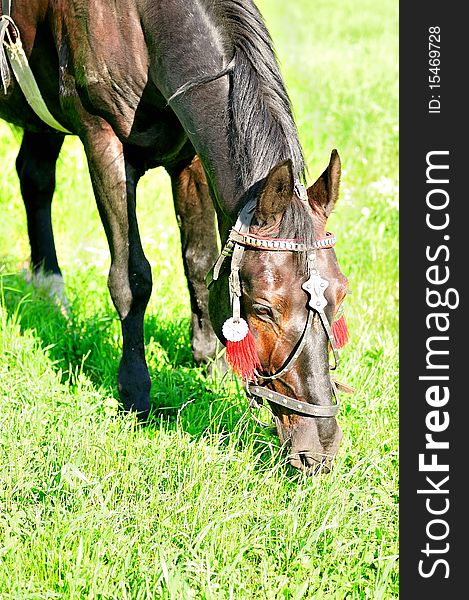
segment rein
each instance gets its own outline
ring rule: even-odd
[[[309,278],[301,287],[309,295],[307,319],[302,334],[294,349],[277,372],[269,375],[261,374],[255,367],[253,377],[245,376],[248,395],[260,406],[265,399],[272,403],[285,407],[303,415],[317,417],[335,417],[338,413],[340,404],[336,382],[331,377],[331,387],[336,403],[330,406],[314,405],[295,399],[256,384],[259,379],[266,382],[280,378],[291,369],[302,352],[306,343],[306,336],[311,327],[315,312],[319,315],[334,356],[334,363],[330,370],[335,370],[339,363],[339,356],[331,326],[324,311],[327,301],[324,294],[330,282],[321,277],[316,265],[316,250],[334,247],[336,240],[332,233],[327,232],[325,238],[315,240],[310,246],[299,240],[262,237],[249,232],[257,201],[252,198],[242,209],[214,266],[207,276],[207,287],[218,279],[225,259],[231,255],[231,269],[229,277],[229,286],[233,317],[224,322],[223,333],[228,341],[238,342],[244,340],[249,335],[247,323],[241,316],[241,288],[239,272],[245,248],[250,247],[263,251],[286,252],[306,252]],[[295,193],[302,201],[307,201],[306,189],[301,183],[295,182]],[[255,386],[250,382],[255,380]]]

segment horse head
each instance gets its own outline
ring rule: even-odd
[[[328,471],[343,435],[335,417],[338,408],[336,387],[330,376],[329,356],[332,348],[337,361],[336,345],[331,327],[347,291],[347,278],[341,273],[333,246],[335,239],[326,230],[326,224],[338,198],[341,168],[339,155],[334,149],[328,167],[315,183],[307,190],[295,180],[291,161],[287,160],[274,167],[262,183],[256,196],[233,229],[212,275],[209,306],[213,326],[218,337],[227,347],[227,362],[239,367],[231,354],[240,352],[242,368],[238,370],[247,381],[249,390],[257,397],[268,401],[274,414],[280,440],[288,448],[290,464],[307,472]],[[236,349],[239,337],[250,340],[251,348]],[[231,263],[225,258],[231,254]]]

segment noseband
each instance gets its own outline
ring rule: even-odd
[[[267,382],[280,378],[290,370],[302,352],[315,314],[319,315],[334,356],[334,364],[330,368],[335,371],[339,363],[339,356],[331,326],[324,311],[327,301],[324,294],[330,282],[321,277],[316,264],[316,250],[334,247],[336,240],[332,233],[326,233],[326,238],[316,239],[310,246],[298,240],[261,237],[249,232],[257,202],[253,198],[243,207],[213,268],[206,277],[208,287],[218,279],[225,259],[231,255],[231,269],[229,279],[230,296],[233,310],[233,322],[239,322],[241,315],[240,301],[241,291],[239,272],[245,248],[250,247],[263,251],[284,252],[306,252],[309,279],[301,285],[303,290],[309,295],[307,319],[301,336],[291,353],[276,374],[266,375],[255,371],[256,385],[246,380],[247,393],[259,407],[265,398],[270,402],[307,416],[320,417],[334,417],[338,414],[340,406],[338,392],[335,382],[331,378],[331,386],[336,403],[332,405],[314,405],[297,400],[280,393],[258,385],[257,380]],[[299,182],[295,182],[295,193],[303,202],[308,200],[305,187]]]

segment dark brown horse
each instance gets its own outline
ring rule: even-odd
[[[217,336],[224,345],[230,336],[222,326],[230,320],[247,323],[256,354],[251,370],[252,394],[271,403],[281,440],[289,444],[292,465],[302,468],[315,468],[333,458],[341,437],[328,361],[332,340],[330,325],[347,290],[347,279],[341,274],[330,237],[325,233],[326,221],[337,200],[340,176],[340,159],[334,150],[327,170],[304,194],[305,165],[290,105],[265,25],[252,0],[11,0],[11,15],[47,108],[62,127],[82,139],[97,204],[110,247],[109,290],[122,324],[123,352],[117,381],[123,408],[147,416],[150,409],[150,383],[143,340],[144,315],[152,287],[151,269],[142,249],[136,215],[136,184],[147,169],[163,165],[171,177],[174,203],[181,232],[184,266],[190,293],[192,313],[192,348],[195,361],[202,362],[214,356]],[[56,255],[51,222],[51,203],[55,185],[55,167],[65,134],[44,123],[31,108],[13,75],[4,93],[0,91],[0,117],[25,129],[16,164],[27,214],[33,273],[61,278]],[[219,256],[217,233],[225,249],[207,292],[205,276]],[[3,1],[4,12],[10,10],[9,1]],[[13,24],[8,35],[15,41]]]

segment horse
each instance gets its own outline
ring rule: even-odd
[[[288,448],[290,465],[307,472],[328,471],[343,436],[339,425],[337,385],[330,374],[330,350],[338,361],[337,342],[331,328],[349,286],[339,267],[334,248],[335,238],[326,231],[326,222],[338,200],[341,166],[337,150],[332,151],[328,165],[314,184],[306,189],[306,168],[291,105],[265,21],[253,0],[3,0],[1,118],[24,129],[16,166],[26,211],[33,277],[53,281],[57,291],[63,281],[55,249],[50,208],[55,188],[55,168],[65,135],[77,135],[83,144],[96,202],[110,249],[109,291],[121,323],[122,351],[117,380],[121,409],[136,412],[143,422],[149,418],[151,382],[145,358],[144,317],[152,286],[152,271],[142,249],[136,213],[136,187],[146,170],[162,166],[169,174],[175,211],[180,229],[184,270],[190,294],[192,355],[198,365],[214,358],[218,339],[226,348],[226,361],[246,380],[248,396],[258,403],[267,402],[274,414],[279,440]],[[20,42],[49,118],[44,119],[23,90],[21,79],[8,73]]]

